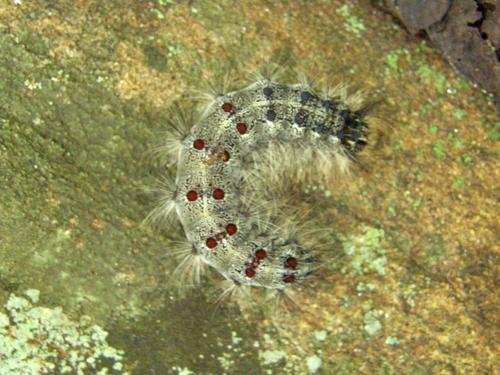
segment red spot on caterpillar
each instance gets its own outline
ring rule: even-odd
[[[193,142],[193,147],[198,150],[202,150],[204,148],[205,144],[205,143],[202,139],[198,139]]]
[[[186,198],[189,200],[187,201],[196,201],[198,197],[198,195],[196,191],[190,191],[186,194]]]
[[[216,247],[217,246],[217,242],[215,238],[211,237],[206,240],[206,246],[211,249]]]
[[[247,131],[247,125],[244,123],[239,123],[236,125],[237,131],[241,134],[245,134]]]
[[[287,283],[291,283],[295,282],[295,276],[293,275],[286,275],[283,279],[284,282]]]
[[[298,263],[297,259],[293,257],[288,257],[286,261],[286,265],[284,265],[288,268],[295,269],[297,267]]]
[[[231,103],[224,103],[222,106],[223,111],[225,112],[229,112],[231,111],[233,107]]]
[[[214,190],[212,195],[214,199],[219,200],[223,199],[224,197],[224,191],[221,189],[218,188]]]
[[[225,238],[226,234],[225,232],[221,232],[219,233],[215,236],[217,240],[221,241],[221,240]]]
[[[265,250],[264,249],[260,249],[256,251],[255,255],[257,259],[261,260],[265,258],[266,256],[267,255]]]
[[[237,231],[237,227],[236,225],[231,223],[226,226],[226,232],[230,235],[234,235]]]
[[[228,151],[226,150],[224,150],[219,156],[222,161],[226,162],[230,159],[230,155]]]
[[[250,278],[254,277],[256,272],[255,271],[254,269],[249,267],[250,268],[246,268],[245,271],[246,276]]]

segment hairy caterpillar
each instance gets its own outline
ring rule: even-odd
[[[185,257],[177,270],[189,269],[195,282],[206,264],[213,267],[234,286],[249,286],[281,291],[296,283],[302,283],[316,268],[313,245],[300,242],[289,227],[293,222],[280,227],[272,219],[276,203],[262,198],[281,179],[280,170],[284,165],[302,161],[298,171],[305,167],[320,170],[327,176],[344,164],[366,145],[367,125],[363,118],[366,110],[361,107],[359,97],[347,97],[342,87],[321,94],[306,83],[291,85],[278,83],[273,78],[262,78],[242,89],[213,96],[196,121],[181,121],[186,131],[176,131],[182,135],[168,141],[167,147],[177,164],[176,180],[167,184],[165,197],[152,216],[169,216],[175,213],[182,225],[187,241],[180,251]],[[298,178],[305,178],[300,172]]]

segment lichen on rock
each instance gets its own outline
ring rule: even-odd
[[[123,351],[111,347],[106,340],[108,333],[99,326],[91,323],[90,318],[83,315],[79,321],[73,321],[64,313],[60,307],[53,308],[41,307],[34,305],[38,302],[39,290],[31,289],[24,292],[25,298],[12,293],[0,312],[0,374],[18,375],[33,374],[51,374],[55,373],[66,374],[129,374],[124,370],[123,361]]]

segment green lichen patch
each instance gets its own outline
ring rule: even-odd
[[[313,336],[309,338],[310,347],[305,351],[297,352],[293,346],[294,340],[292,336],[285,337],[282,335],[277,335],[275,329],[269,329],[263,336],[261,340],[256,341],[255,345],[259,350],[259,361],[262,366],[263,374],[273,375],[276,374],[311,374],[322,373],[324,363],[323,360],[323,351],[324,341],[327,337],[327,331],[317,331]]]
[[[314,374],[318,372],[322,365],[322,361],[320,357],[316,355],[313,355],[306,358],[306,364],[308,369],[311,374]]]
[[[366,312],[363,318],[363,326],[364,330],[368,336],[374,336],[378,334],[382,331],[383,327],[381,322],[381,318],[383,315],[381,311],[375,310],[370,310]]]
[[[374,272],[382,276],[386,273],[385,267],[387,260],[384,237],[385,237],[384,230],[366,226],[362,226],[359,235],[351,235],[346,238],[343,243],[344,253],[350,257],[350,264],[355,273],[359,275]]]
[[[11,294],[8,300],[0,312],[0,373],[12,375],[39,374],[96,374],[100,375],[109,374],[130,374],[124,368],[124,352],[110,346],[107,341],[107,332],[97,325],[93,324],[89,317],[83,317],[78,321],[73,321],[59,308],[49,308],[36,306],[39,294],[38,290],[31,289],[24,292],[28,299]]]
[[[337,9],[337,13],[341,14],[345,19],[345,26],[347,31],[354,34],[358,36],[363,32],[367,30],[361,19],[351,13],[351,8],[350,4],[345,4]]]

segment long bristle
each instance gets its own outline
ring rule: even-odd
[[[157,196],[157,205],[146,217],[143,222],[144,225],[160,226],[171,226],[177,219],[175,198],[176,194],[176,190],[175,181],[167,176],[157,182],[157,186],[149,191]]]
[[[301,207],[296,205],[294,206],[282,207],[280,214],[274,218],[274,223],[271,227],[271,232],[274,236],[278,236],[288,241],[292,241],[298,243],[309,253],[314,257],[324,257],[331,249],[331,244],[333,239],[332,234],[332,229],[325,225],[314,213],[314,208],[304,205]]]
[[[283,200],[289,200],[292,191],[303,191],[307,185],[316,184],[323,184],[328,185],[336,182],[342,178],[349,175],[351,160],[341,145],[310,145],[301,141],[285,143],[277,142],[258,154],[255,158],[255,168],[245,174],[245,180],[250,186],[249,191],[263,191],[262,187],[267,186],[262,194],[269,200],[271,199],[281,205]]]
[[[357,111],[363,108],[367,94],[365,90],[360,89],[351,94],[346,97],[345,102],[349,108],[353,111]]]
[[[285,73],[285,68],[278,63],[274,63],[270,62],[262,65],[255,71],[251,75],[252,79],[256,81],[261,81],[274,82],[282,80]]]
[[[262,196],[259,191],[247,191],[245,195],[241,197],[242,212],[247,218],[247,223],[259,233],[263,233],[270,227],[273,216],[275,216],[278,208],[276,202],[272,200],[269,200]]]
[[[349,85],[345,82],[341,82],[334,85],[330,83],[326,83],[324,86],[322,91],[323,91],[326,97],[341,99],[339,100],[344,101],[347,99],[348,95],[348,91]]]
[[[223,302],[231,303],[236,305],[242,310],[252,309],[255,305],[253,302],[253,298],[254,296],[250,287],[238,284],[232,281],[233,280],[224,279],[217,284],[215,289],[213,292],[216,296],[215,300],[214,302],[217,310]]]
[[[179,261],[179,263],[171,274],[168,280],[168,284],[176,287],[182,291],[199,285],[202,277],[206,270],[207,266],[206,264],[189,242],[186,241],[182,242],[177,242],[167,249],[168,255],[173,257]]]
[[[272,317],[274,316],[286,314],[292,314],[298,311],[303,311],[301,304],[297,302],[298,294],[296,290],[285,289],[283,290],[266,290],[265,300],[268,304]]]
[[[310,73],[306,74],[303,72],[298,72],[297,75],[299,83],[300,86],[305,90],[312,93],[317,94],[318,94],[318,89],[319,73]]]
[[[291,176],[296,169],[292,162],[293,157],[290,157],[290,153],[294,154],[293,147],[290,151],[291,146],[278,142],[275,144],[269,145],[267,149],[262,151],[255,155],[254,161],[255,165],[253,169],[247,172],[244,180],[252,187],[248,190],[255,191],[262,190],[262,186],[266,186],[266,196],[276,198],[288,189],[286,187],[292,180],[295,183],[300,183],[300,181],[288,177],[299,177],[297,176]]]
[[[314,150],[314,155],[312,158],[316,163],[316,172],[319,177],[320,175],[320,180],[327,181],[337,180],[343,178],[348,177],[350,174],[352,164],[350,155],[346,152],[344,148],[340,146],[329,149],[325,147],[319,147]]]
[[[241,82],[239,82],[238,77],[235,73],[238,69],[232,65],[228,65],[225,69],[223,69],[221,74],[217,74],[204,82],[199,88],[192,91],[191,96],[193,100],[199,104],[202,109],[200,112],[202,117],[208,112],[213,102],[218,98],[238,89],[241,85]]]
[[[150,153],[156,160],[159,160],[161,165],[171,166],[177,163],[178,156],[183,140],[186,138],[194,124],[196,124],[199,119],[199,115],[196,111],[184,109],[178,104],[174,104],[169,110],[167,114],[167,118],[165,123],[166,131],[159,135],[159,140],[157,145],[153,147]]]

